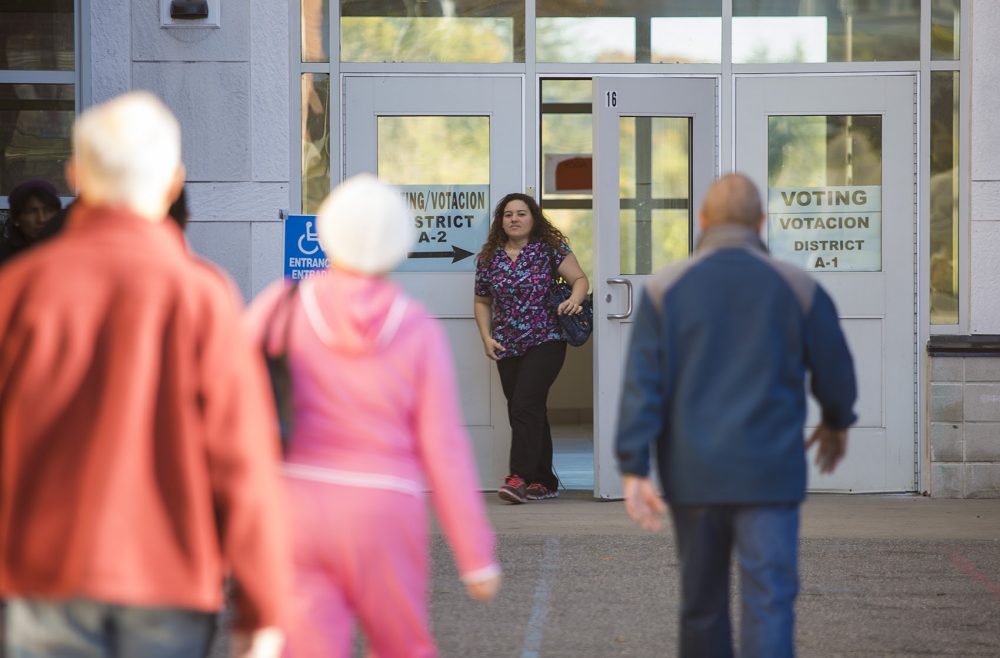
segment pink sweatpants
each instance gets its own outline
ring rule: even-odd
[[[351,655],[354,620],[359,619],[371,656],[381,658],[433,658],[437,653],[428,623],[428,538],[426,502],[420,497],[386,490],[338,485],[286,477],[292,521],[295,570],[294,613],[285,654],[287,658],[346,658]]]

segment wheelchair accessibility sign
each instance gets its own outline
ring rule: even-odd
[[[324,271],[329,267],[329,261],[319,243],[316,228],[316,217],[312,215],[288,215],[284,221],[285,226],[284,253],[284,277],[294,279],[304,279],[312,274]]]

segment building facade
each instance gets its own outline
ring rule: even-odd
[[[505,473],[508,438],[505,405],[494,370],[484,357],[472,317],[472,267],[495,201],[511,190],[532,193],[567,236],[591,279],[597,319],[593,341],[572,352],[550,401],[552,420],[587,428],[596,497],[620,495],[610,446],[631,307],[646,275],[688,254],[698,239],[695,216],[706,185],[721,172],[743,170],[758,182],[767,199],[766,240],[773,254],[810,270],[834,294],[858,367],[861,395],[847,460],[833,477],[810,473],[812,491],[915,492],[948,497],[1000,497],[1000,127],[993,117],[1000,95],[1000,5],[986,0],[615,0],[597,5],[570,0],[432,0],[426,3],[379,0],[206,0],[203,7],[169,0],[55,0],[6,3],[0,14],[0,208],[13,184],[32,175],[57,180],[68,200],[72,193],[61,178],[71,119],[81,109],[132,89],[149,89],[165,100],[183,124],[193,248],[228,269],[247,299],[284,273],[298,276],[323,263],[307,218],[332,185],[355,172],[372,171],[400,187],[411,207],[421,240],[395,277],[445,323],[458,365],[463,407],[484,482],[496,484]]]

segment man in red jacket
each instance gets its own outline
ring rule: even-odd
[[[234,577],[237,643],[254,656],[277,656],[281,646],[280,615],[287,600],[289,559],[279,479],[276,425],[261,361],[242,333],[232,286],[212,268],[189,255],[176,224],[163,220],[183,181],[178,123],[167,109],[149,93],[132,93],[83,113],[74,127],[74,155],[67,171],[80,196],[59,236],[0,269],[0,568],[0,597],[7,599],[8,656],[132,656],[172,658],[205,655],[211,638],[225,574]]]

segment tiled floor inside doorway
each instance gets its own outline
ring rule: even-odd
[[[581,425],[560,425],[552,425],[554,467],[563,487],[568,490],[580,490],[593,491],[594,485],[593,458],[593,426],[589,424]]]

